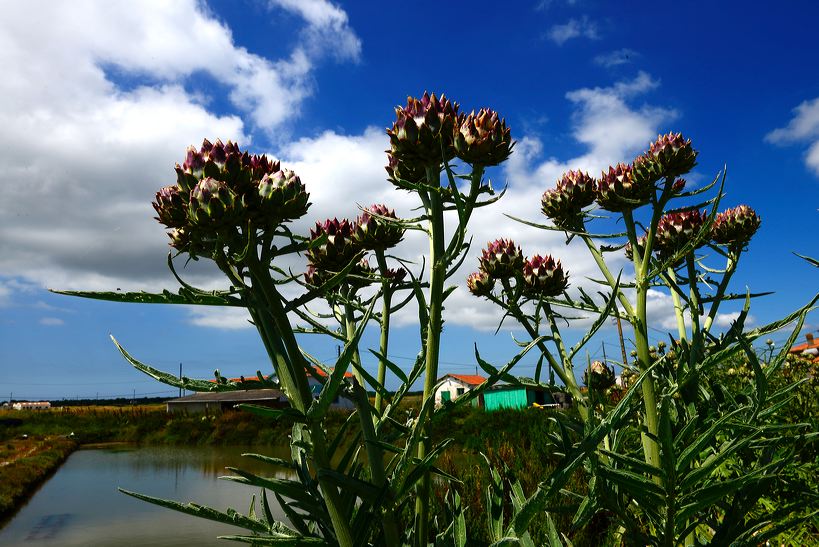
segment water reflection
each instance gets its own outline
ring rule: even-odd
[[[265,455],[287,459],[289,449],[221,447],[195,448],[156,448],[82,450],[74,453],[56,473],[0,532],[0,546],[144,546],[225,545],[224,541],[216,541],[216,536],[242,532],[237,528],[196,518],[139,501],[118,492],[117,487],[159,497],[185,502],[191,501],[223,510],[230,507],[247,514],[252,494],[259,496],[259,489],[217,479],[229,473],[224,467],[238,467],[264,476],[291,477],[287,470],[239,455],[244,452],[259,452]],[[284,516],[278,507],[272,507],[274,517],[283,520]],[[269,496],[270,503],[275,503],[275,497]]]

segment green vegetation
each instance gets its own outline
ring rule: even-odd
[[[74,440],[63,437],[48,437],[44,438],[11,440],[4,439],[0,448],[0,520],[13,512],[16,507],[64,461],[77,445]]]

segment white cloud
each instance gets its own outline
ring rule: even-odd
[[[546,35],[548,39],[561,46],[569,40],[581,37],[594,40],[599,38],[598,29],[596,23],[590,20],[586,15],[579,19],[573,18],[563,24],[554,25],[548,30]]]
[[[787,126],[773,130],[765,136],[765,141],[776,144],[803,143],[811,143],[805,156],[805,164],[819,177],[819,96],[817,98],[803,102],[793,110],[794,114]]]
[[[626,48],[621,49],[598,55],[594,58],[594,62],[599,65],[608,68],[617,67],[626,64],[632,63],[635,58],[639,56],[639,53],[633,50]]]
[[[189,322],[194,325],[203,327],[227,330],[239,330],[255,327],[250,322],[251,318],[246,309],[242,308],[212,307],[197,307],[190,309],[189,316]]]
[[[318,1],[314,10],[284,2],[283,7],[305,21],[304,33],[318,29],[324,37],[306,50],[297,46],[282,59],[265,59],[236,44],[229,28],[215,18],[202,3],[193,0],[141,2],[138,10],[121,2],[78,1],[70,3],[37,2],[7,6],[0,22],[0,59],[5,75],[0,81],[0,127],[0,164],[4,165],[3,199],[0,203],[0,275],[60,288],[113,289],[157,288],[172,285],[164,264],[168,246],[150,203],[157,188],[174,181],[173,164],[183,159],[185,147],[205,137],[231,139],[248,144],[248,131],[242,115],[254,126],[270,131],[293,119],[311,90],[314,56],[345,51],[339,58],[356,60],[360,48],[342,10]],[[238,115],[214,114],[210,105],[213,98],[188,88],[190,77],[203,73],[222,84]],[[185,270],[193,282],[212,285],[214,269],[195,264]]]
[[[64,320],[54,317],[45,317],[40,319],[39,324],[46,326],[64,326]]]
[[[321,54],[328,51],[340,59],[359,60],[361,52],[361,41],[350,27],[347,14],[339,7],[325,0],[270,0],[270,4],[299,14],[308,23],[303,42],[312,54]]]

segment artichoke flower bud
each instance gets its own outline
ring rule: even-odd
[[[591,390],[604,391],[611,387],[615,384],[615,376],[613,368],[600,361],[594,361],[589,366],[584,375],[584,382]]]
[[[189,250],[191,243],[191,238],[188,230],[184,227],[172,229],[168,234],[170,241],[170,246],[181,252],[185,252]]]
[[[403,268],[399,267],[394,269],[389,269],[383,274],[390,284],[397,284],[404,280],[408,272]]]
[[[715,243],[743,247],[748,243],[758,229],[761,223],[761,219],[757,213],[750,207],[746,205],[739,206],[722,212],[717,215],[712,228],[712,238]]]
[[[317,223],[315,230],[310,229],[310,238],[312,243],[321,237],[326,235],[326,240],[318,245],[311,245],[307,252],[309,263],[319,269],[335,272],[342,270],[352,261],[361,248],[354,240],[353,235],[355,226],[346,219],[339,220],[334,218],[323,223]]]
[[[364,209],[361,215],[356,219],[355,239],[362,248],[370,250],[384,250],[395,246],[402,240],[405,229],[399,225],[394,211],[381,204],[375,204]],[[392,222],[388,219],[396,220]]]
[[[152,204],[158,215],[155,219],[168,228],[178,228],[184,226],[187,220],[187,196],[181,192],[178,186],[172,185],[160,189],[156,194],[155,200]]]
[[[192,173],[197,171],[201,171],[205,163],[204,154],[196,149],[194,146],[189,146],[186,150],[186,158],[183,164],[182,169],[188,173]],[[211,144],[209,143],[205,138],[205,143]]]
[[[506,239],[498,239],[493,242],[488,243],[487,248],[482,251],[482,255],[479,260],[480,270],[484,272],[490,277],[494,279],[508,279],[519,275],[523,264],[523,256],[520,247],[515,244],[512,240]]]
[[[608,171],[602,173],[597,189],[597,201],[601,208],[613,212],[621,212],[634,209],[648,203],[654,190],[654,186],[641,180],[634,180],[632,176],[632,166],[620,163],[613,167],[609,167]]]
[[[481,109],[476,115],[474,111],[467,116],[459,118],[460,123],[455,127],[454,146],[457,156],[465,162],[473,165],[488,166],[498,165],[507,159],[511,153],[513,142],[511,138],[511,129],[506,126],[505,119],[499,119],[498,114],[489,108]]]
[[[307,285],[314,287],[320,287],[330,279],[333,275],[319,269],[312,265],[308,265],[307,271],[304,274],[304,279]]]
[[[652,186],[664,176],[662,165],[649,153],[644,153],[636,158],[632,164],[632,178],[635,184],[643,186]]]
[[[207,176],[196,184],[190,194],[189,213],[189,219],[193,224],[203,226],[218,226],[231,223],[237,216],[239,205],[234,192],[223,182]]]
[[[551,255],[542,256],[535,255],[523,263],[522,276],[525,287],[525,293],[532,297],[553,297],[562,294],[568,286],[568,272],[564,272],[560,261],[555,261]]]
[[[399,161],[392,153],[388,152],[388,164],[385,168],[388,174],[388,180],[398,187],[405,189],[412,189],[406,184],[417,184],[425,181],[426,177],[426,172],[424,168],[415,164],[408,164],[403,161]]]
[[[392,128],[387,130],[391,145],[390,153],[399,161],[414,169],[439,168],[441,164],[452,159],[456,155],[453,144],[454,128],[458,118],[458,104],[450,102],[443,94],[440,98],[426,93],[420,100],[409,96],[406,107],[396,107],[396,119]]]
[[[659,167],[660,171],[664,177],[675,177],[689,172],[696,164],[696,160],[698,153],[691,145],[691,140],[683,137],[681,133],[669,133],[666,135],[660,135],[655,142],[650,145],[648,155],[652,157]]]
[[[594,179],[584,172],[570,170],[558,180],[555,188],[545,191],[541,199],[542,211],[547,217],[551,218],[558,227],[570,230],[582,229],[582,209],[594,202],[596,186]]]
[[[476,296],[487,296],[494,290],[495,280],[489,276],[486,272],[480,270],[471,274],[467,278],[467,285],[469,292]]]
[[[645,253],[645,243],[648,235],[644,235],[637,238],[637,246],[641,256]],[[633,248],[630,241],[628,242],[625,247],[624,250],[626,257],[633,262],[634,258]]]
[[[267,220],[269,225],[274,226],[284,222],[297,219],[306,214],[310,204],[308,203],[309,195],[300,179],[293,171],[285,169],[277,171],[271,174],[265,174],[258,184],[258,192],[261,215]]]
[[[671,257],[697,235],[705,222],[707,214],[694,209],[668,213],[659,220],[655,236],[654,247],[658,255],[662,260]],[[697,248],[705,244],[705,240],[697,244]]]

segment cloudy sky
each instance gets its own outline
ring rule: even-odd
[[[602,0],[548,0],[499,9],[494,2],[470,2],[468,11],[440,2],[331,2],[323,0],[120,1],[4,2],[0,27],[0,188],[0,400],[165,393],[174,392],[137,374],[121,358],[107,337],[111,332],[140,359],[165,369],[208,378],[216,367],[228,376],[269,369],[256,334],[241,312],[186,307],[123,305],[51,295],[46,288],[112,290],[176,288],[165,264],[168,246],[150,204],[157,189],[174,181],[173,165],[183,160],[186,146],[208,139],[232,139],[253,152],[270,154],[301,175],[314,205],[296,231],[326,217],[356,216],[359,205],[383,202],[408,216],[416,203],[385,180],[385,130],[394,120],[393,107],[426,90],[444,92],[468,111],[489,105],[505,117],[518,144],[510,161],[489,173],[496,187],[508,185],[507,197],[475,218],[473,256],[490,238],[513,237],[527,254],[550,253],[562,259],[576,288],[597,272],[585,253],[556,234],[513,223],[503,213],[539,221],[539,197],[566,169],[581,168],[595,174],[612,163],[630,160],[662,132],[682,131],[701,154],[690,184],[703,185],[727,164],[726,207],[748,202],[764,220],[735,278],[734,290],[776,291],[776,295],[755,301],[751,314],[760,325],[804,304],[819,287],[817,272],[791,253],[819,256],[819,78],[812,66],[819,53],[813,28],[819,9],[807,1],[774,11],[743,2],[664,4],[616,9]],[[496,363],[512,356],[512,324],[493,335],[499,313],[466,293],[462,280],[477,264],[470,257],[447,308],[442,371],[474,373],[473,344]],[[419,348],[411,314],[403,314],[394,335],[393,357],[404,365]],[[669,295],[658,291],[650,299],[656,339],[673,326]],[[592,358],[616,352],[616,331],[608,326],[588,348]],[[192,283],[214,288],[222,282],[207,265],[197,264],[184,270]],[[321,359],[332,359],[336,347],[322,340],[307,339],[304,346]],[[397,251],[416,259],[423,243],[409,237]],[[718,323],[728,326],[737,309],[727,306]],[[819,329],[819,318],[812,314],[806,331]],[[518,373],[531,374],[530,361]]]

